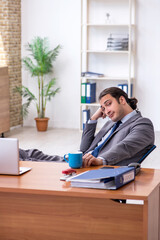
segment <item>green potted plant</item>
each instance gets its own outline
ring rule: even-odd
[[[59,92],[60,88],[55,88],[56,78],[48,79],[49,74],[53,72],[53,63],[56,59],[59,53],[61,46],[59,45],[55,48],[51,50],[49,48],[48,38],[35,37],[31,42],[26,45],[26,50],[29,52],[29,56],[23,58],[22,60],[24,67],[25,65],[26,70],[30,72],[33,79],[37,78],[37,87],[38,97],[36,97],[36,94],[32,93],[28,88],[24,86],[16,87],[16,91],[20,93],[25,100],[22,106],[22,112],[24,119],[28,115],[29,109],[28,109],[31,103],[34,102],[37,112],[37,117],[35,118],[36,122],[37,130],[40,131],[47,131],[48,121],[50,119],[45,116],[46,110],[46,106],[47,102],[51,100],[55,95],[55,94]]]

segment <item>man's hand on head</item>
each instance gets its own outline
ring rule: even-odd
[[[83,157],[83,167],[97,166],[102,165],[103,165],[103,160],[98,158],[95,158],[92,154],[88,153],[86,153]]]
[[[97,108],[99,109],[92,115],[91,120],[98,120],[100,118],[105,118],[106,116],[106,115],[103,110],[103,108],[99,107],[101,108]]]

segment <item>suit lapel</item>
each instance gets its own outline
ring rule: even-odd
[[[118,128],[118,130],[117,128],[115,132],[119,131],[120,130],[129,124],[133,122],[140,117],[141,117],[141,116],[140,112],[136,112],[138,113],[136,114],[132,117],[127,120],[126,122],[121,124]]]
[[[88,151],[93,150],[105,135],[113,126],[116,123],[114,122],[110,120],[111,121],[107,121],[106,123],[98,133],[95,137],[95,138],[93,142],[88,150]],[[119,131],[126,126],[132,122],[134,122],[137,118],[141,117],[141,116],[140,112],[136,112],[138,113],[129,119],[124,123],[119,126],[114,132],[111,137],[108,138],[108,139],[102,148],[105,146],[108,141],[115,133]]]
[[[132,117],[125,122],[126,123],[120,124],[120,125],[113,133],[107,140],[103,146],[102,145],[102,149],[107,143],[110,139],[111,138],[113,138],[111,137],[115,135],[115,134],[126,126],[133,122],[140,117],[141,117],[141,116],[140,112],[136,112],[138,113]],[[108,131],[107,129],[103,129],[107,131],[106,133],[105,131],[105,133],[101,138],[99,141],[102,139],[102,138],[109,130],[115,123],[113,122],[111,122],[109,126],[108,124]]]
[[[100,131],[97,135],[96,138],[98,139],[95,139],[100,141],[102,138],[103,137],[104,137],[109,130],[113,127],[114,123],[115,122],[109,121],[111,122],[107,122]]]
[[[115,122],[109,121],[108,121],[97,134],[95,137],[95,138],[90,148],[89,147],[89,151],[95,148],[97,145],[102,139],[111,128],[113,127],[114,123]]]

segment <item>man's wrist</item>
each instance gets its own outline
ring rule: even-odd
[[[108,165],[107,161],[103,159],[103,165]]]
[[[88,121],[88,125],[89,124],[97,123],[97,120],[93,120],[89,119]]]
[[[102,160],[102,165],[108,165],[107,161],[102,157],[99,157],[97,158]]]

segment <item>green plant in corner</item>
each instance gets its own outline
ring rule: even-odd
[[[53,72],[53,63],[56,59],[58,55],[61,48],[61,46],[59,45],[51,51],[49,48],[48,38],[35,37],[31,42],[26,45],[26,50],[29,52],[29,56],[22,59],[23,65],[25,66],[26,70],[30,72],[32,77],[37,78],[38,86],[38,98],[26,87],[24,86],[16,87],[16,91],[20,93],[23,98],[25,99],[25,103],[22,106],[22,113],[25,118],[28,114],[29,110],[28,109],[31,103],[34,102],[36,106],[37,112],[37,117],[40,118],[45,118],[46,106],[47,102],[52,100],[51,99],[55,96],[55,94],[59,92],[60,88],[55,88],[56,79],[54,78],[48,81],[47,80],[48,75]],[[46,85],[45,83],[46,80]]]

